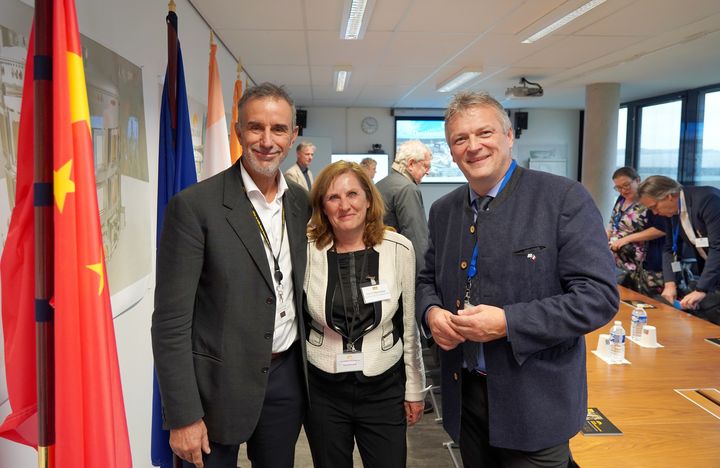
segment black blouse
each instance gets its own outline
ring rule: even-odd
[[[365,304],[362,297],[361,288],[370,285],[372,280],[379,281],[378,275],[379,267],[379,253],[371,248],[360,251],[344,253],[337,253],[332,249],[328,250],[328,279],[326,297],[326,318],[331,327],[343,337],[344,349],[348,349],[349,343],[357,350],[362,350],[362,336],[372,329],[380,322],[381,310],[377,303]]]

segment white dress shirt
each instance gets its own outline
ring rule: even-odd
[[[260,228],[257,226],[257,232],[263,244],[275,289],[276,295],[276,310],[272,352],[275,353],[287,350],[298,337],[298,327],[294,302],[294,287],[292,279],[292,266],[290,253],[289,240],[286,222],[283,234],[282,221],[282,199],[288,187],[282,173],[278,172],[278,189],[274,200],[269,203],[241,163],[241,174],[248,198],[254,207],[263,226],[267,233],[272,250],[268,246],[262,236]],[[282,284],[278,283],[274,274],[274,256],[279,252],[278,264],[283,276]],[[247,294],[255,294],[252,290]],[[281,287],[283,294],[279,293]]]

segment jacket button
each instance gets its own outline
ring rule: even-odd
[[[274,334],[267,332],[269,333],[265,333],[264,338],[270,340],[268,339],[272,339],[273,335]]]
[[[267,374],[269,370],[269,367],[264,367],[261,369],[262,373]]]
[[[469,229],[470,233],[473,234],[475,233],[475,226],[473,225],[471,225]]]
[[[466,261],[462,261],[460,264],[460,268],[463,270],[465,270],[467,267],[467,263]]]
[[[272,297],[268,297],[267,299],[266,297],[265,303],[269,305],[273,304],[274,301]]]
[[[456,307],[458,310],[461,306],[461,302],[458,298],[456,301]]]
[[[458,381],[459,379],[459,374],[456,372],[455,371],[452,375],[452,377],[454,381]]]

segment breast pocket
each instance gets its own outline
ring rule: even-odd
[[[545,244],[538,243],[516,245],[512,250],[511,263],[512,267],[510,273],[509,280],[514,282],[517,286],[515,293],[520,296],[515,299],[521,301],[527,301],[543,296],[548,273],[553,269],[550,264],[553,260],[550,257],[549,252]]]

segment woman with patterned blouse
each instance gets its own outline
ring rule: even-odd
[[[665,234],[664,229],[665,219],[655,215],[637,201],[637,190],[640,178],[637,172],[632,167],[621,167],[615,171],[612,177],[615,190],[620,193],[614,205],[608,229],[609,245],[614,254],[617,267],[620,271],[619,282],[646,294],[660,293],[663,287],[662,272],[662,254]]]

